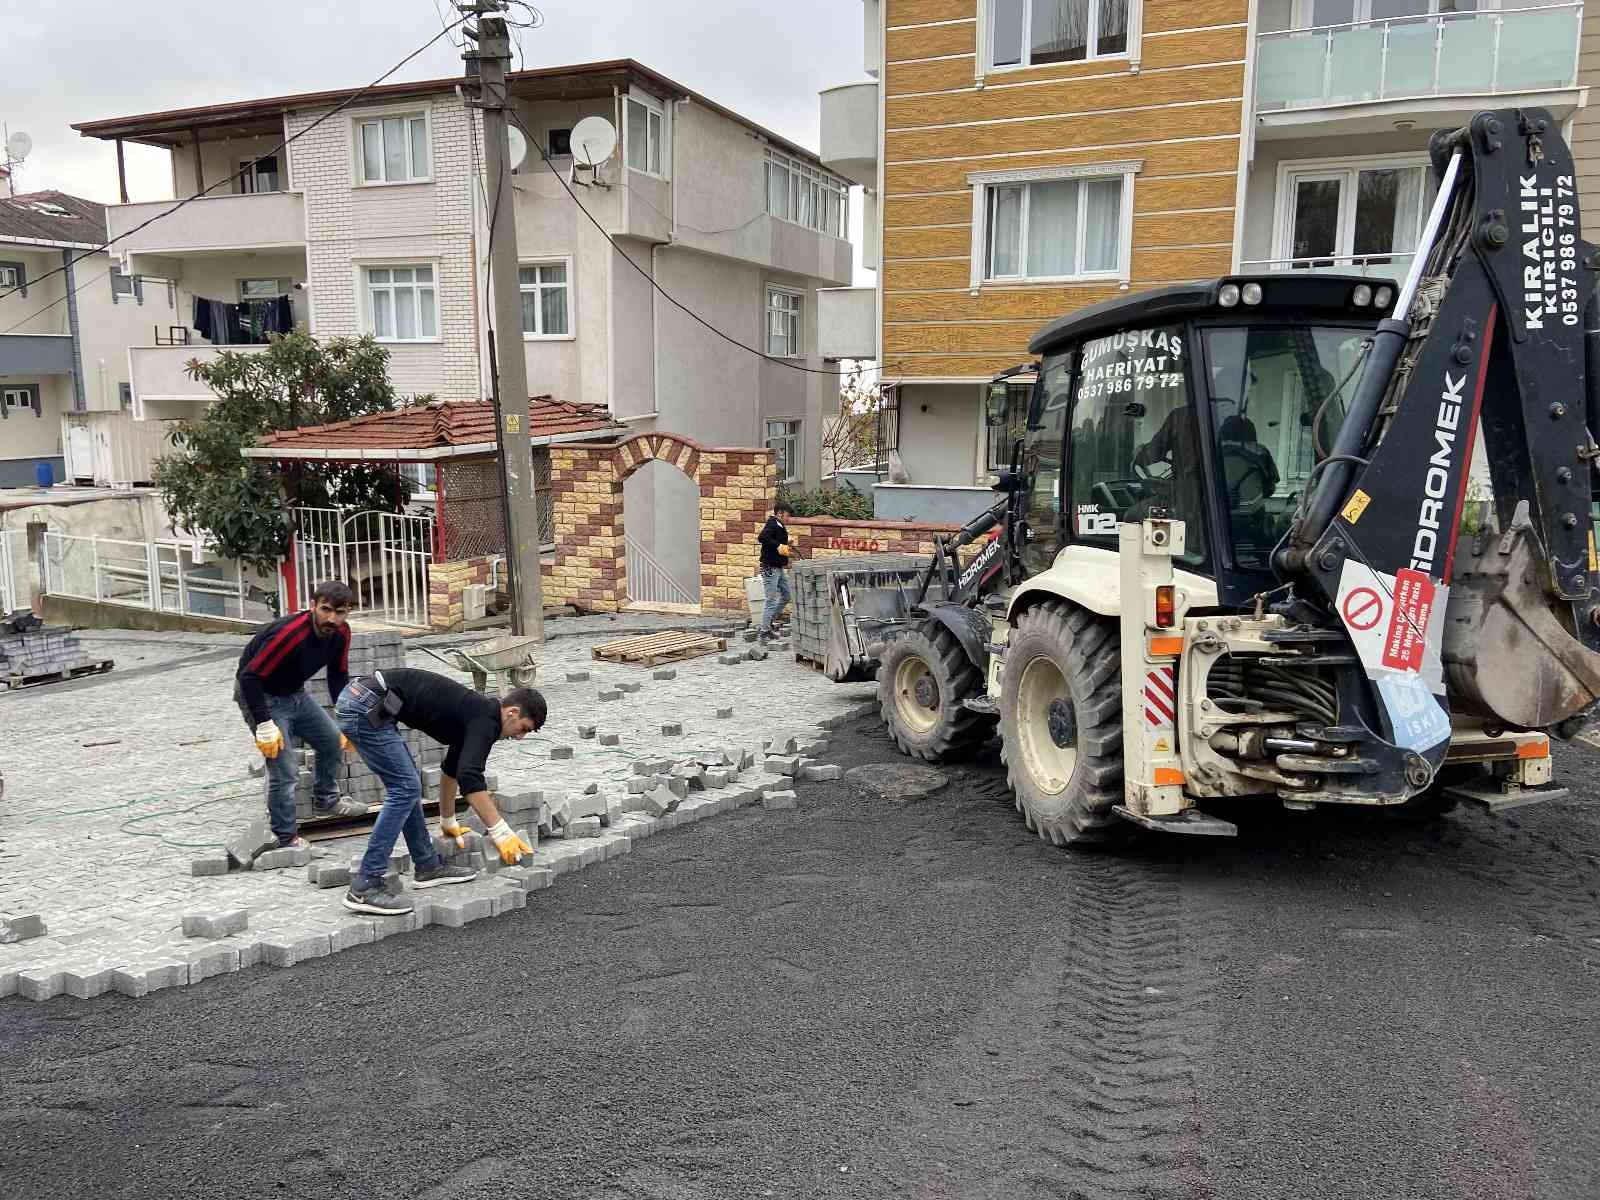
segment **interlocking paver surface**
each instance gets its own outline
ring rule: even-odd
[[[0,805],[0,912],[41,915],[47,935],[0,947],[0,995],[89,995],[108,990],[138,995],[263,962],[288,964],[427,924],[423,914],[449,925],[505,910],[512,879],[489,877],[450,891],[451,905],[418,902],[417,917],[372,921],[342,909],[339,888],[318,889],[305,869],[192,875],[191,861],[218,850],[264,809],[264,782],[249,771],[260,760],[231,700],[234,657],[216,653],[243,645],[241,636],[93,632],[84,641],[139,673],[0,695],[0,767],[6,786]],[[871,700],[873,684],[838,686],[784,654],[757,664],[724,665],[712,655],[678,664],[674,679],[652,678],[648,669],[592,660],[591,646],[618,633],[610,623],[589,621],[582,635],[555,637],[540,651],[538,684],[551,705],[546,733],[497,745],[488,763],[501,794],[541,791],[549,798],[593,790],[617,810],[641,761],[677,761],[726,747],[759,749],[764,740],[811,733]],[[627,850],[633,839],[719,812],[779,782],[756,763],[722,789],[695,793],[672,813],[629,812],[595,837],[543,840],[529,864],[538,882]],[[183,934],[184,913],[246,910],[248,931],[205,944]],[[593,713],[600,693],[645,680],[649,685],[606,705],[606,730],[617,742],[569,741],[575,723]],[[346,865],[366,844],[363,835],[316,843],[317,861]],[[407,663],[471,680],[411,646]],[[663,717],[683,725],[682,736],[662,736]],[[323,701],[327,688],[320,677],[308,686]],[[555,747],[571,748],[572,758],[554,761]]]

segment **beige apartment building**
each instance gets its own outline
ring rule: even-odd
[[[823,293],[824,351],[878,358],[911,488],[878,490],[879,508],[898,515],[951,516],[986,504],[985,482],[1009,455],[1026,389],[1017,386],[1008,423],[985,425],[987,380],[1026,359],[1026,342],[1044,323],[1078,307],[1161,284],[1230,273],[1308,270],[1403,275],[1433,192],[1425,148],[1432,129],[1463,121],[1483,107],[1533,105],[1549,108],[1582,147],[1597,148],[1579,68],[1579,34],[1594,29],[1580,3],[1464,0],[864,0],[866,81],[822,94],[822,160],[868,188],[863,242],[879,275],[876,289]]]

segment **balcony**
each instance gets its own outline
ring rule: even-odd
[[[156,265],[149,262],[150,257],[173,257],[187,254],[298,248],[306,244],[304,200],[299,192],[264,192],[247,194],[209,196],[193,200],[169,216],[151,220],[172,207],[171,200],[113,206],[107,209],[108,234],[112,239],[126,236],[115,248],[130,257],[144,257],[144,268]],[[137,273],[164,275],[163,271],[136,268]],[[146,221],[153,221],[144,229],[137,228]]]
[[[878,355],[876,289],[871,287],[822,289],[818,290],[818,334],[819,352],[826,359],[876,359]]]
[[[1491,100],[1538,104],[1564,120],[1578,105],[1578,44],[1583,4],[1391,18],[1259,34],[1254,106],[1261,138],[1285,137],[1311,133],[1361,133],[1390,131],[1398,120],[1412,119],[1427,125],[1465,119]]]
[[[878,155],[878,83],[872,82],[845,85],[820,92],[821,144],[820,158],[825,166],[859,185],[876,188]]]
[[[71,335],[33,334],[0,334],[0,376],[67,375],[73,372],[73,349]]]
[[[207,386],[189,377],[185,367],[191,360],[212,361],[225,349],[245,353],[259,352],[266,347],[245,345],[220,347],[200,344],[129,348],[129,355],[135,419],[184,419],[197,415],[198,406],[208,404],[216,398]]]
[[[1315,274],[1355,276],[1397,283],[1405,278],[1414,255],[1407,253],[1395,253],[1384,255],[1335,255],[1312,258],[1247,260],[1240,262],[1240,274],[1258,274],[1294,271],[1305,271]]]

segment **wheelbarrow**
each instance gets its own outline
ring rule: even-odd
[[[534,638],[507,635],[495,638],[452,653],[449,658],[426,647],[420,647],[441,663],[472,675],[475,689],[481,693],[486,691],[489,675],[505,675],[512,687],[532,686],[536,678],[537,669],[533,647],[537,644]]]

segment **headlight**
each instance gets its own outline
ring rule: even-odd
[[[1362,284],[1355,287],[1352,297],[1352,303],[1358,307],[1366,307],[1372,302],[1372,288],[1368,285]]]
[[[1381,286],[1376,291],[1374,297],[1374,305],[1383,309],[1387,309],[1390,305],[1393,299],[1393,290],[1388,286]]]
[[[1230,283],[1222,286],[1219,291],[1218,302],[1222,307],[1234,307],[1240,302],[1241,292],[1238,285]]]
[[[1263,298],[1262,288],[1259,283],[1251,282],[1242,286],[1240,294],[1244,304],[1249,305],[1258,305]]]

